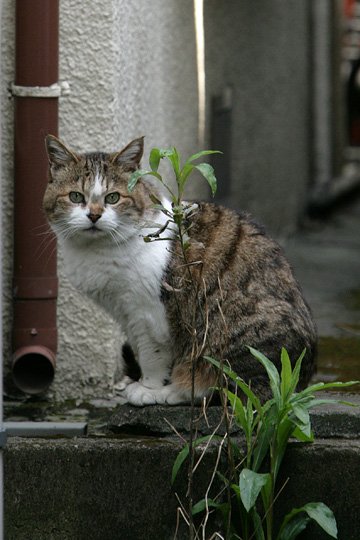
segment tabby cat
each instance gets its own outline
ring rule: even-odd
[[[313,320],[292,271],[279,246],[247,215],[205,202],[194,205],[187,222],[190,245],[184,258],[174,231],[168,227],[161,233],[162,241],[144,242],[144,236],[154,231],[150,224],[165,225],[167,217],[153,205],[150,194],[161,199],[165,207],[171,208],[170,202],[144,177],[130,194],[127,186],[131,173],[139,167],[143,152],[143,138],[135,139],[119,152],[79,154],[69,149],[56,137],[50,135],[45,139],[50,166],[49,179],[43,202],[45,212],[61,247],[68,276],[75,287],[105,309],[126,333],[125,359],[136,359],[139,375],[132,378],[124,371],[124,377],[117,385],[117,390],[133,405],[188,402],[191,396],[192,374],[191,366],[194,361],[195,397],[201,399],[216,384],[218,372],[203,356],[208,355],[225,361],[264,398],[268,396],[269,389],[266,375],[258,361],[249,353],[248,346],[256,348],[270,358],[279,369],[280,349],[285,346],[294,361],[306,347],[300,380],[300,388],[307,384],[313,372],[316,336]]]

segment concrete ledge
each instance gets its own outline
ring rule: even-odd
[[[166,441],[129,439],[125,440],[96,439],[52,440],[11,438],[5,452],[5,527],[7,540],[102,540],[163,539],[172,538],[175,529],[177,501],[170,484],[171,467],[181,446]],[[180,488],[183,493],[186,486],[184,482]],[[199,486],[205,484],[203,478]]]
[[[132,406],[127,403],[118,407],[109,419],[108,426],[111,432],[122,434],[149,435],[155,435],[159,437],[167,437],[175,435],[175,431],[187,437],[190,429],[189,407],[185,406],[170,407],[166,406],[146,407],[141,408]],[[311,413],[312,425],[316,437],[327,438],[357,438],[360,433],[360,394],[341,394],[331,393],[323,394],[319,393],[318,398],[332,399],[354,403],[357,407],[352,407],[342,404],[327,404],[316,407]],[[206,418],[201,407],[197,407],[195,415],[198,436],[210,434],[221,423],[222,413],[221,407],[211,406],[206,409]],[[231,430],[232,435],[239,433],[239,429],[234,425]],[[222,426],[218,431],[219,435],[225,432]]]
[[[121,440],[97,439],[52,440],[12,438],[5,451],[5,523],[7,540],[172,540],[175,528],[178,503],[170,483],[172,465],[181,445],[157,439],[140,440],[134,439]],[[360,473],[360,441],[320,440],[311,445],[292,444],[289,448],[279,484],[289,478],[286,489],[278,501],[277,508],[282,515],[294,507],[312,501],[323,501],[332,508],[337,518],[340,540],[358,540],[360,536],[360,494],[358,488]],[[196,499],[204,495],[216,451],[213,446],[196,474]],[[186,476],[185,470],[175,488],[181,498],[185,502]],[[306,533],[305,540],[326,540],[316,528]],[[189,536],[183,525],[177,538],[185,540]]]
[[[110,420],[110,426],[123,430],[122,434],[97,437],[67,439],[23,438],[10,438],[4,452],[5,468],[5,523],[7,540],[173,540],[176,523],[178,502],[175,491],[185,503],[186,483],[186,468],[173,489],[170,480],[173,463],[182,446],[178,438],[168,435],[172,431],[165,418],[186,435],[189,412],[188,407],[151,407],[135,409],[127,405],[119,407]],[[289,478],[286,488],[279,498],[276,509],[282,516],[292,508],[311,501],[323,501],[331,507],[337,519],[339,530],[339,540],[358,540],[360,536],[360,493],[357,485],[360,474],[360,450],[358,410],[340,406],[332,408],[325,406],[314,413],[313,422],[316,430],[327,435],[310,445],[290,443],[278,487]],[[200,499],[205,492],[217,451],[215,443],[209,449],[195,476],[196,493],[195,500]],[[327,540],[327,536],[315,528],[306,531],[303,540]],[[219,409],[208,413],[209,424],[218,421]],[[189,537],[183,522],[177,538],[181,540]],[[147,435],[135,436],[134,432],[140,427]],[[133,435],[124,435],[125,426]],[[148,436],[152,428],[158,436]],[[206,431],[203,423],[201,433]]]

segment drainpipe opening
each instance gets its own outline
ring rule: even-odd
[[[45,392],[51,384],[54,378],[56,361],[54,353],[48,348],[41,346],[28,346],[18,349],[15,353],[13,359],[13,365],[12,372],[15,385],[22,391],[27,394],[36,395]]]

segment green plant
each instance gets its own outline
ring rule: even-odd
[[[151,194],[151,199],[155,207],[169,218],[165,225],[155,232],[144,237],[145,242],[160,240],[160,235],[172,222],[176,226],[175,230],[184,254],[188,246],[189,240],[185,224],[186,220],[192,212],[193,205],[184,203],[183,198],[186,185],[192,172],[197,171],[204,177],[210,186],[212,195],[214,196],[217,188],[217,183],[213,167],[206,162],[194,164],[195,161],[204,156],[221,152],[209,150],[201,151],[190,156],[181,167],[180,156],[175,146],[169,149],[163,149],[155,147],[150,152],[149,160],[150,170],[142,169],[136,170],[131,176],[128,183],[128,192],[133,191],[139,179],[144,176],[148,175],[156,178],[167,191],[169,195],[171,203],[171,210],[167,209],[157,197]],[[167,159],[171,164],[175,178],[176,188],[176,192],[170,187],[169,183],[165,182],[158,170],[161,159]]]
[[[336,521],[330,509],[322,502],[312,502],[293,510],[285,516],[276,535],[274,528],[274,506],[279,493],[285,486],[277,488],[277,481],[280,468],[290,437],[306,443],[314,440],[309,412],[315,405],[337,402],[331,399],[315,399],[315,393],[325,389],[346,387],[356,383],[317,383],[300,392],[296,391],[304,352],[296,362],[293,370],[287,351],[283,349],[281,355],[281,370],[280,374],[270,360],[257,350],[250,348],[251,352],[266,369],[273,397],[263,404],[247,384],[223,362],[207,357],[208,361],[218,367],[222,374],[235,383],[236,392],[232,392],[226,384],[218,389],[222,399],[227,434],[223,439],[214,433],[206,437],[196,438],[196,428],[194,418],[194,369],[190,415],[190,434],[188,442],[178,456],[173,466],[172,481],[176,478],[184,463],[188,458],[188,508],[189,536],[190,540],[198,536],[192,517],[204,511],[203,532],[211,509],[219,510],[223,518],[226,540],[294,540],[312,519],[333,538],[337,538]],[[149,160],[150,170],[141,169],[134,172],[129,179],[128,190],[132,192],[141,176],[152,175],[164,186],[170,197],[171,209],[165,207],[157,197],[152,196],[153,206],[167,216],[166,224],[144,238],[145,242],[162,240],[161,234],[172,224],[173,233],[180,243],[184,261],[184,267],[192,278],[186,253],[190,243],[186,221],[193,211],[193,205],[184,203],[183,196],[190,174],[197,169],[205,178],[214,196],[217,183],[213,168],[207,163],[193,164],[198,159],[218,151],[203,151],[190,156],[181,167],[179,154],[175,148],[166,149],[152,148]],[[194,505],[192,491],[196,448],[204,442],[208,444],[214,440],[220,440],[220,452],[226,451],[228,466],[227,475],[222,475],[217,469],[220,459],[220,453],[205,497]],[[175,175],[176,193],[158,171],[161,159],[168,159]],[[235,422],[244,433],[246,448],[245,452],[229,437],[231,420]],[[217,496],[210,498],[209,493],[215,474],[223,481],[227,496],[224,500],[224,488]],[[206,318],[199,303],[195,308]],[[227,406],[228,401],[231,406],[230,418]],[[240,515],[240,525],[235,518]]]
[[[164,149],[155,147],[151,150],[149,158],[150,170],[140,169],[135,171],[130,177],[128,184],[128,191],[132,192],[141,177],[148,175],[155,177],[169,194],[171,205],[171,209],[166,208],[160,199],[153,195],[150,196],[154,206],[167,217],[166,223],[154,232],[143,237],[145,242],[159,241],[165,238],[160,235],[171,226],[175,238],[179,241],[184,262],[184,268],[194,289],[195,298],[199,297],[197,287],[193,282],[187,255],[187,250],[190,244],[189,239],[187,221],[194,209],[194,205],[190,203],[186,204],[183,200],[184,192],[191,173],[198,171],[206,180],[210,186],[212,195],[216,194],[217,182],[213,167],[206,162],[194,164],[197,160],[205,156],[222,152],[210,150],[201,151],[192,155],[181,165],[179,153],[175,147]],[[189,444],[188,489],[188,508],[190,540],[192,540],[194,531],[192,518],[193,512],[193,475],[195,448],[193,443],[195,430],[194,423],[194,362],[192,362],[192,377]],[[167,159],[170,163],[175,177],[176,193],[169,185],[158,171],[161,159]],[[199,302],[194,308],[193,319],[190,324],[194,329],[197,313],[201,314],[205,325],[205,315]],[[198,346],[196,332],[192,332],[191,336],[193,348],[193,361],[198,355],[199,348]],[[178,317],[183,317],[180,308]]]
[[[193,513],[201,512],[206,508],[218,508],[224,517],[224,524],[229,523],[226,539],[259,540],[293,540],[305,529],[311,519],[315,521],[331,538],[337,538],[336,522],[332,512],[326,505],[320,502],[312,502],[293,510],[285,516],[276,535],[274,529],[274,507],[278,493],[277,486],[278,474],[290,437],[302,442],[312,442],[314,438],[311,428],[311,421],[309,412],[314,406],[326,403],[337,403],[334,399],[316,399],[315,394],[322,390],[346,387],[357,383],[357,381],[313,384],[300,392],[296,392],[304,352],[298,359],[293,370],[287,351],[282,348],[281,359],[281,373],[279,374],[273,363],[260,352],[250,347],[250,352],[264,367],[268,376],[273,397],[263,404],[247,384],[230,369],[212,358],[206,358],[225,373],[235,384],[239,394],[230,391],[226,386],[220,389],[225,395],[231,405],[233,418],[244,434],[246,445],[245,457],[241,457],[229,477],[220,476],[233,495],[231,503],[214,498],[202,499],[193,508]],[[186,457],[186,449],[178,456],[173,469],[173,481]],[[228,520],[230,511],[240,516],[240,528],[235,525],[236,520]],[[247,398],[244,404],[240,395]],[[264,466],[266,458],[269,464]]]

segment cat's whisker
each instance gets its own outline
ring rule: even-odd
[[[54,253],[56,253],[57,248],[56,244],[55,244],[52,249],[45,263],[44,262],[44,266],[46,269],[49,263],[53,257]]]
[[[54,235],[52,235],[50,231],[46,233],[42,233],[42,237],[39,236],[39,241],[37,245],[36,252],[37,253],[46,243],[50,242],[55,239]]]
[[[112,239],[116,245],[116,246],[120,248],[121,246],[121,240],[120,242],[116,236],[115,232],[111,230],[110,230],[108,231],[107,231]]]
[[[50,247],[54,244],[54,246],[52,249],[52,253],[56,248],[56,242],[54,238],[49,239],[48,238],[44,239],[42,243],[38,245],[35,254],[37,260],[40,260],[44,255],[49,248]]]
[[[60,221],[56,223],[57,234],[58,234],[64,238],[65,240],[73,236],[77,233],[77,228],[65,221]]]
[[[127,244],[129,240],[127,237],[122,234],[119,230],[115,229],[113,229],[114,236],[119,238],[121,244]]]
[[[56,238],[52,230],[48,227],[48,230],[47,230],[43,232],[37,233],[37,237],[38,237],[40,241],[37,245],[35,252],[35,255],[39,260],[43,254],[47,249],[49,245],[50,245],[54,242],[56,242]]]
[[[43,228],[49,230],[50,230],[49,225],[48,223],[43,223],[37,226],[35,226],[30,230],[33,232],[38,231],[36,230],[41,229]]]

